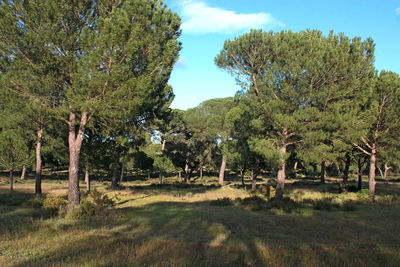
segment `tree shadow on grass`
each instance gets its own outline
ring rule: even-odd
[[[192,203],[172,202],[160,202],[138,207],[132,207],[113,210],[101,217],[87,220],[67,222],[58,229],[73,237],[60,244],[56,244],[42,255],[29,257],[16,265],[19,266],[86,265],[105,266],[140,266],[144,265],[167,266],[320,266],[339,266],[350,265],[373,266],[395,266],[400,263],[399,254],[400,236],[392,234],[398,230],[396,222],[400,221],[400,213],[386,208],[378,207],[349,213],[339,212],[317,212],[306,216],[291,213],[276,215],[265,210],[253,212],[237,206],[212,206],[209,201]]]

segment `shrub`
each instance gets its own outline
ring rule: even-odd
[[[108,195],[103,194],[97,190],[95,189],[91,191],[90,192],[88,196],[93,202],[93,203],[96,208],[96,209],[100,209],[112,206],[114,205],[114,201],[107,196]]]
[[[25,201],[24,206],[28,208],[32,208],[37,209],[43,207],[43,199],[35,197],[36,198],[29,199],[26,203]]]
[[[253,196],[242,199],[239,198],[235,200],[239,205],[243,206],[247,209],[253,211],[258,211],[266,208],[266,201],[265,199],[255,195]]]
[[[43,207],[48,210],[59,214],[63,211],[68,203],[65,199],[60,196],[53,196],[47,195],[43,201]]]
[[[326,211],[331,211],[332,209],[337,207],[338,205],[331,202],[331,199],[327,198],[319,200],[318,200],[314,202],[313,207],[313,209],[317,210]]]
[[[96,215],[96,210],[97,212],[95,205],[90,201],[86,199],[82,199],[80,202],[80,208],[82,217],[83,216],[92,216]]]
[[[229,206],[233,205],[233,201],[228,197],[223,197],[225,198],[219,198],[216,200],[211,201],[211,205],[216,206]]]
[[[274,210],[280,210],[286,212],[290,212],[300,207],[300,205],[296,202],[294,201],[290,198],[283,198],[282,200],[272,199],[269,200],[266,205],[267,209]]]

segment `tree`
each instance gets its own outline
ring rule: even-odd
[[[25,45],[28,39],[41,55],[46,55],[43,65],[45,69],[56,70],[50,76],[45,73],[39,77],[50,77],[45,92],[55,96],[61,105],[58,109],[58,116],[68,125],[69,155],[69,184],[68,197],[70,209],[80,204],[78,175],[80,152],[86,129],[90,126],[90,121],[98,117],[101,121],[116,120],[127,122],[139,123],[151,118],[153,111],[168,101],[171,91],[167,83],[174,64],[177,60],[180,47],[178,40],[180,23],[179,17],[164,6],[162,1],[153,0],[105,1],[76,1],[72,4],[66,1],[3,1],[1,13],[5,19],[0,22],[8,28],[1,32],[4,41],[2,44],[25,64],[26,68],[31,70],[39,68],[29,56],[36,53],[24,53],[31,50],[31,46]],[[36,96],[34,88],[28,87],[23,89]],[[37,32],[36,27],[38,20],[42,30]],[[27,14],[33,20],[23,20]]]
[[[388,71],[381,71],[373,87],[372,94],[367,105],[359,106],[355,115],[356,119],[349,129],[349,133],[352,137],[358,139],[352,144],[369,157],[369,182],[370,199],[373,203],[375,199],[375,187],[376,183],[375,179],[377,159],[379,154],[384,155],[386,151],[390,151],[391,147],[395,147],[399,145],[400,141],[400,78],[398,74]],[[353,130],[358,128],[358,132]]]
[[[21,133],[16,130],[5,130],[0,133],[0,166],[7,170],[10,174],[9,179],[10,177],[10,192],[13,193],[13,175],[14,171],[21,167],[25,158],[27,151],[27,147],[21,135]]]
[[[342,101],[351,96],[355,90],[361,90],[365,81],[373,70],[373,43],[371,39],[362,42],[359,37],[351,40],[342,34],[338,35],[331,33],[326,38],[321,32],[308,30],[296,33],[290,31],[277,33],[252,30],[252,31],[234,39],[225,41],[223,49],[215,59],[215,63],[221,68],[232,74],[243,88],[255,95],[264,112],[264,119],[263,124],[268,131],[263,140],[258,140],[258,146],[273,149],[280,155],[280,160],[277,177],[277,188],[276,199],[282,199],[284,190],[286,161],[288,154],[288,149],[303,142],[302,133],[312,124],[322,119],[328,105]]]

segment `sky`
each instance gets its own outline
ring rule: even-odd
[[[214,58],[221,50],[225,40],[233,38],[247,32],[251,29],[261,29],[268,31],[292,30],[296,32],[308,29],[320,29],[326,36],[331,29],[336,33],[343,33],[351,38],[357,36],[364,40],[370,36],[375,42],[375,65],[378,70],[390,70],[400,74],[400,0],[297,0],[276,1],[268,0],[163,0],[168,7],[179,14],[182,20],[181,28],[182,32],[180,39],[182,46],[180,57],[173,71],[169,82],[175,92],[175,98],[171,107],[185,110],[196,106],[207,99],[233,96],[240,88],[230,74],[216,67],[214,63]]]

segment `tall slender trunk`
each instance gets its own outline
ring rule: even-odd
[[[281,157],[281,161],[278,168],[277,182],[276,193],[276,199],[281,200],[283,199],[284,187],[286,175],[285,177],[286,158],[285,160],[286,149],[286,145],[285,144],[281,147],[280,151]]]
[[[358,157],[357,172],[358,185],[357,190],[359,190],[359,192],[362,188],[362,167],[361,158],[360,156]]]
[[[24,164],[21,172],[21,177],[20,178],[21,180],[25,180],[26,172],[26,164]]]
[[[224,177],[226,165],[226,158],[227,157],[223,156],[221,165],[219,175],[219,183],[222,187],[224,184]]]
[[[293,172],[293,176],[295,180],[297,175],[296,171],[297,173],[298,162],[296,161],[294,165]]]
[[[324,184],[325,182],[325,176],[326,166],[325,162],[326,162],[324,158],[321,163],[320,181],[321,184]]]
[[[160,170],[159,175],[159,184],[163,184],[163,174],[162,170]]]
[[[384,174],[381,168],[377,165],[376,167],[379,171],[382,179],[384,179]]]
[[[9,173],[10,185],[10,193],[13,193],[13,187],[14,183],[13,176],[13,170],[11,169]]]
[[[337,167],[338,177],[342,176],[341,175],[341,171],[339,162],[337,162],[336,167]]]
[[[243,187],[245,187],[244,176],[244,171],[242,168],[240,171],[241,182]]]
[[[370,200],[372,202],[376,201],[375,200],[375,187],[376,183],[375,179],[376,165],[376,145],[375,141],[372,145],[370,160],[370,164],[369,181]]]
[[[120,176],[119,169],[119,153],[117,153],[115,158],[114,161],[113,167],[112,182],[112,187],[118,187],[119,185],[119,180]]]
[[[386,161],[384,168],[385,167],[383,178],[384,179],[386,180],[388,176],[388,173],[391,168]]]
[[[90,192],[90,179],[89,168],[88,164],[86,164],[85,169],[85,178],[86,188],[87,192]]]
[[[251,191],[254,192],[256,191],[257,183],[257,172],[254,170],[252,170],[252,187]]]
[[[188,173],[189,173],[188,159],[186,159],[185,170],[184,168],[185,174],[184,180],[186,183],[190,183],[190,180],[188,179],[189,177]]]
[[[200,179],[204,178],[203,177],[203,168],[201,165],[200,170]]]
[[[345,166],[343,174],[343,189],[346,193],[347,189],[348,177],[349,173],[349,169],[351,162],[351,158],[349,153],[346,153],[346,159]]]
[[[41,183],[42,177],[42,167],[41,150],[43,133],[43,129],[42,127],[38,129],[37,134],[36,153],[36,160],[35,179],[35,193],[36,197],[41,197],[42,193]]]
[[[256,164],[254,168],[252,170],[252,187],[251,191],[254,192],[256,191],[257,182],[257,178],[259,170],[260,164],[260,159],[257,158],[256,160]]]
[[[126,163],[122,162],[121,172],[120,177],[120,183],[124,182],[123,181],[124,174],[125,164]]]
[[[68,123],[69,131],[69,138],[68,136],[69,144],[69,186],[68,191],[69,211],[78,206],[80,202],[79,181],[79,166],[80,152],[84,135],[85,127],[87,122],[88,116],[86,112],[83,111],[79,127],[78,134],[76,134],[76,114],[70,111]]]
[[[180,181],[181,179],[181,171],[178,171],[178,177]]]
[[[151,172],[149,169],[147,172],[147,179],[150,179],[151,177]]]

